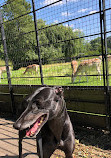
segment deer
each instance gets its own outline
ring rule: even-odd
[[[100,81],[101,79],[101,72],[100,68],[101,66],[101,62],[102,60],[98,58],[94,58],[90,59],[81,61],[77,69],[72,78],[72,83],[74,83],[75,79],[79,72],[80,73],[81,73],[79,81],[80,83],[81,78],[83,75],[83,73],[85,73],[87,80],[88,83],[88,78],[87,73],[89,68],[94,68],[92,67],[96,68],[97,72],[98,72],[98,76],[100,76]]]
[[[4,78],[2,74],[4,72],[6,72],[6,66],[2,66],[4,67],[0,67],[0,84],[1,82],[1,78],[2,76],[4,80]],[[11,67],[9,65],[9,70],[11,70]]]
[[[108,60],[111,61],[111,55],[107,55]]]
[[[107,60],[110,61],[111,61],[111,55],[107,55]],[[100,56],[99,57],[102,61],[102,56]]]
[[[77,71],[78,63],[76,60],[72,60],[71,65],[72,70],[72,74],[71,79],[73,83],[73,81],[75,72]]]
[[[29,73],[30,71],[32,75],[33,71],[35,71],[35,73],[39,73],[38,72],[39,65],[35,64],[31,64],[33,65],[28,65],[25,70],[23,74],[26,74],[27,71]]]

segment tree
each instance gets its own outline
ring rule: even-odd
[[[46,34],[46,35],[48,39],[50,44],[51,44],[57,49],[59,48],[60,51],[60,47],[61,49],[61,53],[59,52],[61,57],[65,57],[65,60],[66,62],[71,60],[71,57],[78,55],[78,53],[85,51],[83,50],[84,46],[84,39],[80,38],[79,37],[80,34],[82,37],[83,33],[79,30],[74,32],[71,27],[68,27],[61,25],[58,26],[52,27],[47,29]]]
[[[97,54],[101,53],[101,38],[99,37],[96,38],[90,41],[91,47],[91,51],[95,52]]]
[[[32,15],[28,14],[31,10],[31,4],[25,0],[16,0],[9,4],[5,6],[4,6],[3,10],[4,20],[5,31],[7,43],[7,47],[9,59],[12,61],[14,69],[17,69],[22,66],[26,66],[27,61],[38,60],[38,55],[36,51],[36,41],[34,27],[34,23]],[[58,58],[65,58],[66,62],[71,60],[70,58],[78,55],[82,53],[87,53],[88,49],[88,46],[86,50],[86,46],[88,45],[84,38],[78,38],[84,35],[84,34],[81,30],[73,31],[72,27],[67,27],[61,24],[62,25],[53,26],[53,24],[49,26],[46,22],[41,19],[38,19],[37,22],[38,31],[39,39],[39,43],[40,47],[41,57],[44,63],[49,63],[54,62],[51,60],[57,60],[58,63]],[[8,3],[12,0],[7,0]],[[22,14],[27,14],[23,17]],[[2,47],[1,46],[0,51],[2,51]]]
[[[36,55],[34,50],[35,40],[33,37],[34,36],[30,33],[31,34],[24,34],[32,30],[34,30],[34,24],[33,26],[32,16],[28,14],[27,15],[20,18],[15,18],[21,15],[21,13],[23,14],[28,12],[31,10],[31,6],[28,2],[24,0],[25,1],[20,0],[16,0],[9,4],[5,6],[4,6],[3,10],[5,30],[6,37],[7,43],[7,47],[9,59],[10,60],[12,61],[14,68],[15,69],[19,68],[19,63],[26,60],[33,59],[37,59],[37,55]],[[8,3],[11,0],[7,0]],[[13,19],[15,20],[12,20]]]
[[[108,48],[110,48],[111,50],[111,37],[110,35],[107,39],[107,44]]]

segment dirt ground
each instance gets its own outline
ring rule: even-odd
[[[75,128],[76,142],[76,147],[73,156],[75,158],[81,158],[79,157],[86,158],[111,158],[111,133],[107,131],[100,130],[96,131],[93,129],[87,128],[77,128],[76,130]],[[14,129],[13,128],[13,121],[10,120],[5,118],[0,118],[0,158],[18,158],[18,131]],[[23,141],[23,157],[26,158],[37,158],[36,149],[36,143],[35,138],[25,138]],[[57,149],[51,157],[52,158],[62,158],[64,157],[64,153]]]

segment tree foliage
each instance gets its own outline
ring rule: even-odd
[[[37,43],[34,28],[33,14],[26,14],[30,12],[31,10],[31,4],[25,0],[16,0],[9,4],[4,6],[3,8],[4,24],[7,43],[7,47],[8,53],[9,58],[12,62],[15,69],[21,67],[20,63],[24,63],[26,61],[38,60],[38,53],[36,50]],[[66,62],[71,60],[72,57],[78,56],[82,54],[87,55],[93,54],[93,53],[97,54],[101,52],[101,41],[100,37],[94,39],[89,42],[84,38],[83,39],[84,34],[82,31],[78,30],[74,31],[71,27],[67,27],[61,24],[62,25],[54,25],[56,26],[46,24],[46,22],[41,19],[38,19],[37,22],[40,49],[41,57],[43,61],[44,65],[46,63],[51,63],[53,59],[54,60],[57,60],[64,57]],[[1,43],[0,44],[0,57],[3,58],[3,47]],[[109,38],[108,39],[108,46],[111,51],[111,49],[110,41],[111,37]],[[20,16],[25,13],[25,16]],[[7,0],[8,3],[11,0]]]

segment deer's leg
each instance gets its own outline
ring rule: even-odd
[[[0,84],[1,82],[1,72],[0,74]]]
[[[1,73],[1,75],[3,78],[4,79],[3,75]]]
[[[88,83],[88,77],[86,72],[86,77]]]
[[[39,75],[39,72],[37,67],[36,73]]]
[[[82,71],[79,79],[79,83],[81,80],[82,75],[83,77],[83,72]]]
[[[72,83],[74,83],[76,78],[76,76],[73,72],[72,74],[72,78],[71,76]]]
[[[37,67],[37,72],[39,76],[39,69]]]
[[[88,83],[88,79],[87,70],[85,70],[85,73],[87,81]]]
[[[82,74],[81,76],[80,74],[79,83],[81,80]]]
[[[101,80],[101,72],[99,67],[97,67],[98,74],[100,77],[100,82]]]
[[[12,76],[12,72],[10,70],[10,76]]]
[[[74,74],[72,72],[71,80],[73,84],[74,82]]]

